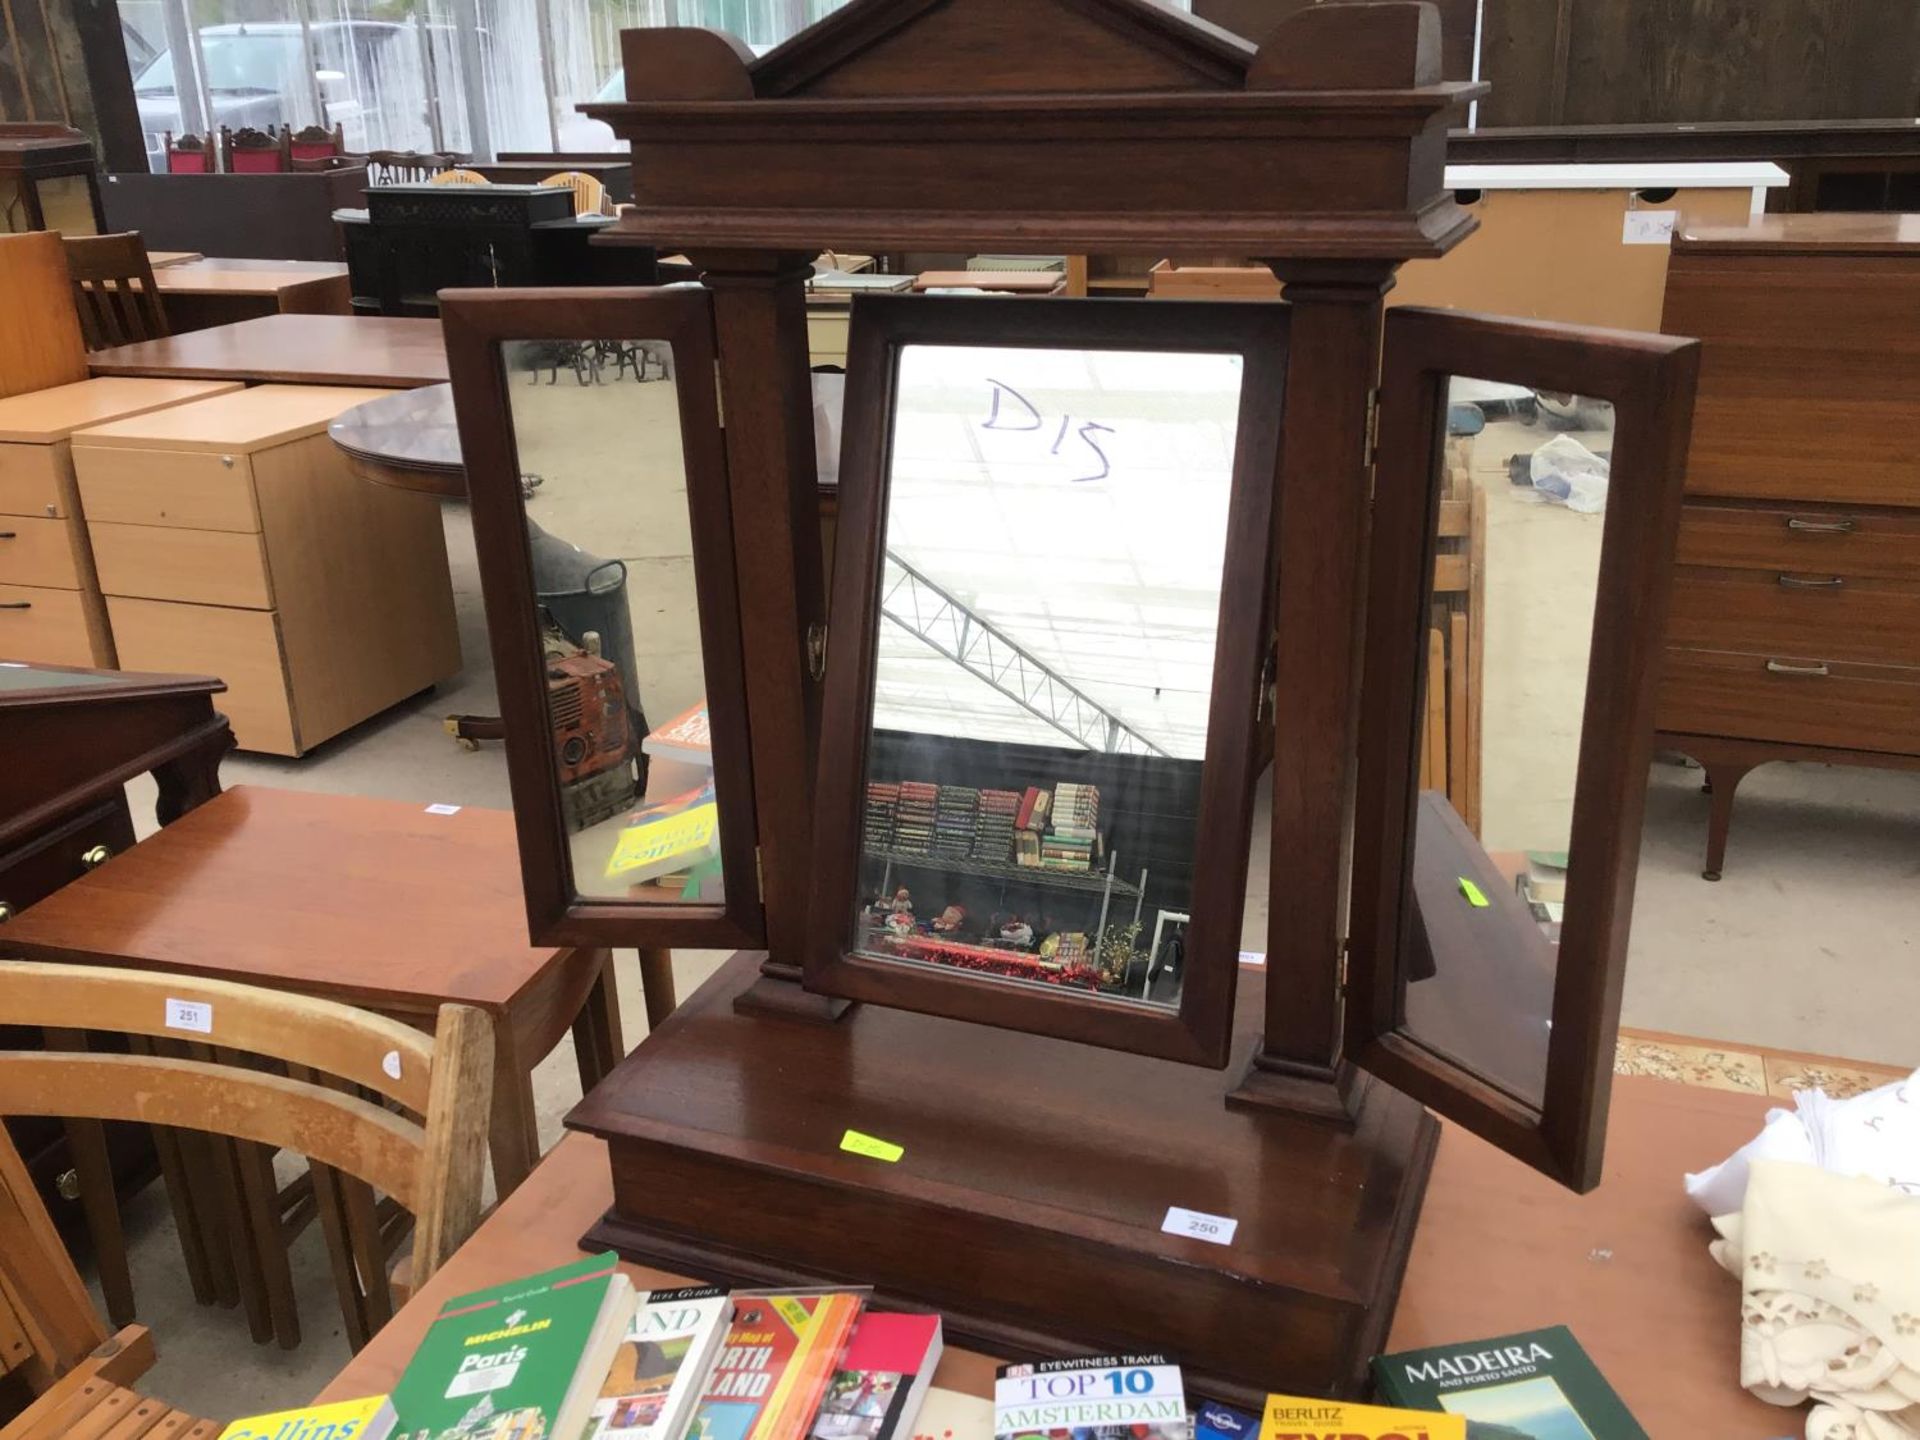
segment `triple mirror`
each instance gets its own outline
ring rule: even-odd
[[[533,935],[543,942],[631,943],[652,924],[663,942],[753,944],[760,927],[753,859],[753,821],[728,498],[721,447],[708,301],[704,291],[570,291],[563,295],[448,291],[442,305],[477,545],[480,549]]]

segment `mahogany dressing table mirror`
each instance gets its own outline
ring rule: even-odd
[[[446,297],[450,362],[468,467],[535,925],[592,921],[598,944],[714,944],[719,921],[754,937],[568,1117],[610,1143],[615,1203],[588,1243],[728,1284],[869,1283],[884,1299],[940,1309],[955,1340],[1010,1357],[1166,1349],[1200,1392],[1256,1406],[1264,1392],[1350,1393],[1384,1338],[1438,1136],[1431,1106],[1578,1188],[1596,1183],[1647,758],[1652,671],[1692,388],[1691,342],[1385,308],[1398,263],[1445,253],[1474,228],[1442,183],[1446,117],[1485,87],[1441,82],[1436,12],[1410,0],[1328,4],[1295,13],[1258,47],[1145,0],[857,0],[763,57],[709,30],[626,31],[627,102],[588,107],[630,142],[642,194],[609,238],[686,251],[701,287],[603,295],[561,320],[508,293]],[[509,347],[538,337],[665,336],[673,324],[674,373],[696,607],[720,763],[718,675],[742,677],[719,816],[751,831],[754,861],[726,861],[726,915],[584,895],[579,864],[556,886],[566,840],[527,515],[526,394]],[[1559,770],[1520,847],[1567,852],[1558,954],[1458,809],[1423,789],[1442,527],[1455,376],[1609,408],[1609,427],[1581,431],[1616,500],[1560,540],[1592,560],[1546,645],[1575,719],[1552,718]],[[821,558],[803,285],[820,248],[1258,255],[1283,282],[1283,304],[862,297],[853,318],[831,607]],[[1239,963],[1254,786],[1272,746],[1265,966]],[[1489,631],[1489,674],[1524,673],[1532,652]],[[598,412],[644,450],[638,400]],[[636,483],[608,466],[595,493]]]

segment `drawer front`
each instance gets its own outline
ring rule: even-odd
[[[251,467],[247,456],[73,445],[73,458],[81,499],[88,521],[255,533],[260,527],[254,496]]]
[[[1776,572],[1680,566],[1675,574],[1667,636],[1669,644],[1685,648],[1818,658],[1900,666],[1920,666],[1920,582],[1797,571]]]
[[[0,514],[42,517],[60,517],[66,514],[61,492],[59,463],[54,446],[17,443],[0,443]]]
[[[102,592],[108,595],[159,599],[270,610],[273,603],[259,534],[94,522],[89,527]]]
[[[230,688],[214,702],[230,721],[239,749],[286,755],[298,754],[277,619],[275,612],[110,596],[107,603],[120,661],[123,669],[211,675],[222,679]]]
[[[0,658],[87,667],[96,663],[80,591],[0,584]]]
[[[64,589],[81,589],[82,582],[75,557],[72,529],[76,521],[0,514],[0,583]]]
[[[124,793],[117,791],[107,800],[76,815],[65,816],[20,846],[0,857],[0,903],[16,914],[79,877],[113,854],[121,853],[134,843],[134,832]]]
[[[1920,755],[1920,670],[1819,661],[1798,657],[1770,657],[1671,648],[1666,652],[1657,710],[1660,730],[1725,736],[1855,750]],[[1787,667],[1810,673],[1781,673]]]
[[[1683,506],[1676,556],[1682,565],[1738,567],[1798,573],[1822,573],[1920,580],[1920,512],[1856,507],[1822,506],[1710,505],[1691,503]]]

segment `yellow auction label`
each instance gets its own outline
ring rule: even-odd
[[[904,1153],[904,1147],[863,1133],[853,1129],[846,1129],[840,1145],[841,1150],[890,1163],[899,1161]]]

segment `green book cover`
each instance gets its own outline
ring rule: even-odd
[[[575,1440],[636,1302],[633,1290],[610,1251],[560,1268],[450,1300],[439,1313],[391,1394],[398,1421],[396,1440]]]
[[[1564,1325],[1502,1337],[1379,1356],[1371,1364],[1379,1398],[1397,1406],[1461,1415],[1468,1420],[1468,1440],[1648,1440],[1647,1435],[1571,1333]]]

